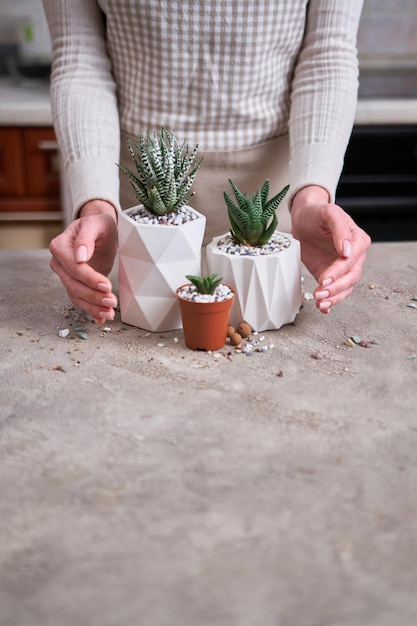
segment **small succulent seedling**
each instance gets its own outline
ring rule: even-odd
[[[217,274],[210,274],[209,276],[203,277],[188,275],[186,277],[196,288],[197,292],[201,294],[213,294],[220,283],[224,279],[220,278],[219,279]]]
[[[163,128],[159,131],[147,132],[140,135],[138,143],[127,140],[128,148],[136,169],[137,174],[124,166],[118,165],[121,171],[127,175],[132,186],[135,197],[147,210],[156,215],[163,215],[173,212],[177,212],[186,205],[194,194],[190,191],[196,175],[203,159],[196,161],[197,145],[190,151],[187,142],[180,144],[172,132]]]
[[[269,181],[267,180],[263,183],[262,189],[258,189],[252,197],[240,191],[233,182],[229,179],[232,188],[237,202],[233,201],[226,191],[224,196],[228,211],[229,220],[231,225],[231,234],[235,241],[244,245],[252,246],[261,246],[265,244],[269,241],[277,227],[278,221],[276,210],[288,191],[289,185],[285,187],[277,194],[272,198],[268,200],[269,190]]]

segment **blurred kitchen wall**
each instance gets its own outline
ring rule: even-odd
[[[51,59],[51,42],[41,0],[0,0],[0,73],[7,73],[7,65],[18,56],[21,61],[36,63],[48,63]]]
[[[416,80],[417,68],[417,0],[365,0],[359,30],[358,41],[361,71],[363,76],[372,71],[383,70],[378,79],[386,82],[386,91],[393,90],[398,91],[407,90],[407,85]],[[18,53],[26,60],[42,63],[51,59],[51,45],[41,0],[0,0],[0,73],[6,73],[6,57]],[[394,79],[383,75],[384,70],[397,68],[406,75]]]
[[[417,0],[365,0],[358,35],[358,43],[361,67],[365,68],[383,65],[391,67],[403,67],[412,65],[417,70]]]
[[[360,68],[359,96],[367,98],[417,98],[417,0],[365,0],[359,28],[358,37],[359,60]]]

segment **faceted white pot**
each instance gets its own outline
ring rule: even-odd
[[[199,218],[180,225],[164,224],[141,224],[130,217],[139,207],[132,207],[119,214],[118,228],[119,244],[119,299],[122,322],[153,332],[158,332],[182,328],[180,309],[176,293],[177,288],[184,283],[187,274],[201,275],[201,253],[206,221],[205,216],[192,209]]]
[[[245,321],[256,331],[277,329],[285,324],[293,322],[299,311],[302,301],[301,268],[300,243],[288,233],[279,233],[289,239],[290,246],[272,254],[252,256],[246,255],[241,256],[228,253],[221,250],[217,245],[226,235],[215,237],[207,247],[207,264],[209,273],[217,273],[223,281],[235,289],[236,295],[230,318],[231,325],[237,326],[240,322]]]

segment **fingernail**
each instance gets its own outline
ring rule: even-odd
[[[328,278],[324,280],[321,284],[322,287],[326,287],[330,285],[332,282],[332,278]]]
[[[101,291],[106,293],[110,291],[111,291],[111,286],[105,283],[100,283],[97,285],[97,289]]]
[[[87,255],[88,251],[86,246],[85,245],[81,245],[76,249],[75,258],[77,263],[86,262],[87,260]]]
[[[114,308],[109,311],[100,311],[99,314],[100,318],[108,319],[112,320],[114,318],[115,314]]]
[[[325,298],[329,297],[329,291],[325,290],[321,291],[319,291],[315,293],[316,300],[317,299],[322,300]]]
[[[346,239],[343,243],[343,256],[347,258],[348,258],[351,256],[352,252],[351,242],[347,240]]]
[[[331,306],[332,305],[331,301],[323,301],[319,303],[319,308],[321,311],[328,310]]]
[[[103,297],[100,303],[104,306],[112,308],[116,306],[116,302],[114,298],[111,298]]]

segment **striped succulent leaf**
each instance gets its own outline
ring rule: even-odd
[[[258,189],[252,197],[240,191],[234,183],[229,179],[230,184],[234,193],[235,202],[225,190],[224,195],[231,227],[231,233],[234,239],[239,243],[250,246],[261,246],[269,242],[278,225],[278,219],[276,213],[277,208],[289,189],[288,185],[272,198],[268,201],[269,189],[269,180],[265,181],[261,189]]]
[[[136,172],[119,164],[118,167],[128,178],[136,198],[149,212],[159,215],[178,211],[189,202],[193,195],[191,189],[197,173],[201,165],[202,159],[196,160],[198,145],[190,152],[188,145],[185,141],[180,145],[173,133],[164,128],[157,131],[142,133],[137,143],[132,141],[128,140],[128,148],[134,164]]]

